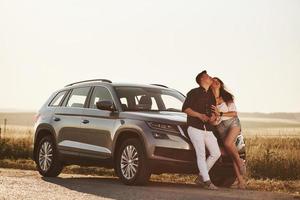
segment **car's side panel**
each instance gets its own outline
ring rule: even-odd
[[[57,133],[57,142],[58,150],[63,154],[69,154],[78,155],[80,151],[81,147],[81,146],[77,144],[80,144],[81,140],[80,141],[81,135],[81,124],[82,120],[83,108],[58,107],[55,111],[55,113],[53,117],[52,123],[56,133]]]
[[[81,152],[82,155],[89,156],[96,156],[100,158],[107,158],[111,157],[112,141],[112,136],[115,129],[115,125],[118,118],[118,114],[110,111],[105,111],[97,109],[86,109],[84,112],[83,119],[89,122],[82,125],[81,134],[81,139],[80,137],[81,142],[85,144],[85,148]]]

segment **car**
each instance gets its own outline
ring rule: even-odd
[[[185,97],[181,92],[160,84],[148,84],[114,83],[106,79],[94,79],[72,83],[53,93],[37,113],[34,129],[33,156],[38,172],[45,177],[54,177],[60,174],[64,166],[76,164],[82,166],[99,166],[109,168],[114,168],[116,174],[125,185],[139,185],[146,184],[152,174],[171,173],[198,173],[195,151],[187,133],[187,116],[181,110]],[[224,153],[210,171],[211,181],[218,186],[230,186],[236,178],[233,168],[232,160]],[[245,147],[243,136],[239,135],[236,142],[241,158],[245,160]]]

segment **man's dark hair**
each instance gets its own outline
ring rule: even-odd
[[[207,74],[207,72],[208,71],[204,70],[203,71],[199,73],[196,77],[196,81],[199,85],[200,84],[200,80],[204,74]]]

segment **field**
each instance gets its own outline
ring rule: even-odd
[[[255,117],[241,117],[243,131],[242,132],[245,137],[247,156],[247,186],[251,189],[260,189],[272,191],[282,191],[295,193],[299,194],[300,184],[300,121],[297,119],[284,119]],[[3,124],[1,127],[2,131],[0,143],[0,167],[6,167],[28,169],[35,169],[34,163],[30,159],[32,148],[32,137],[33,131],[32,126],[28,126],[29,120],[22,115],[23,122],[18,124],[7,124],[5,133],[3,133]],[[66,173],[72,173],[109,175],[114,176],[114,171],[95,167],[89,167],[69,166],[63,171]],[[151,181],[161,181],[187,183],[192,183],[195,177],[194,175],[170,174],[164,174],[160,175],[155,175],[151,177]]]

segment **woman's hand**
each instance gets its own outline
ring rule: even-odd
[[[212,104],[211,108],[214,113],[218,116],[220,116],[220,113],[217,107],[213,105]]]
[[[215,115],[217,114],[212,113],[212,115],[209,120],[209,123],[215,126],[216,125],[218,124],[219,119],[220,118]]]

